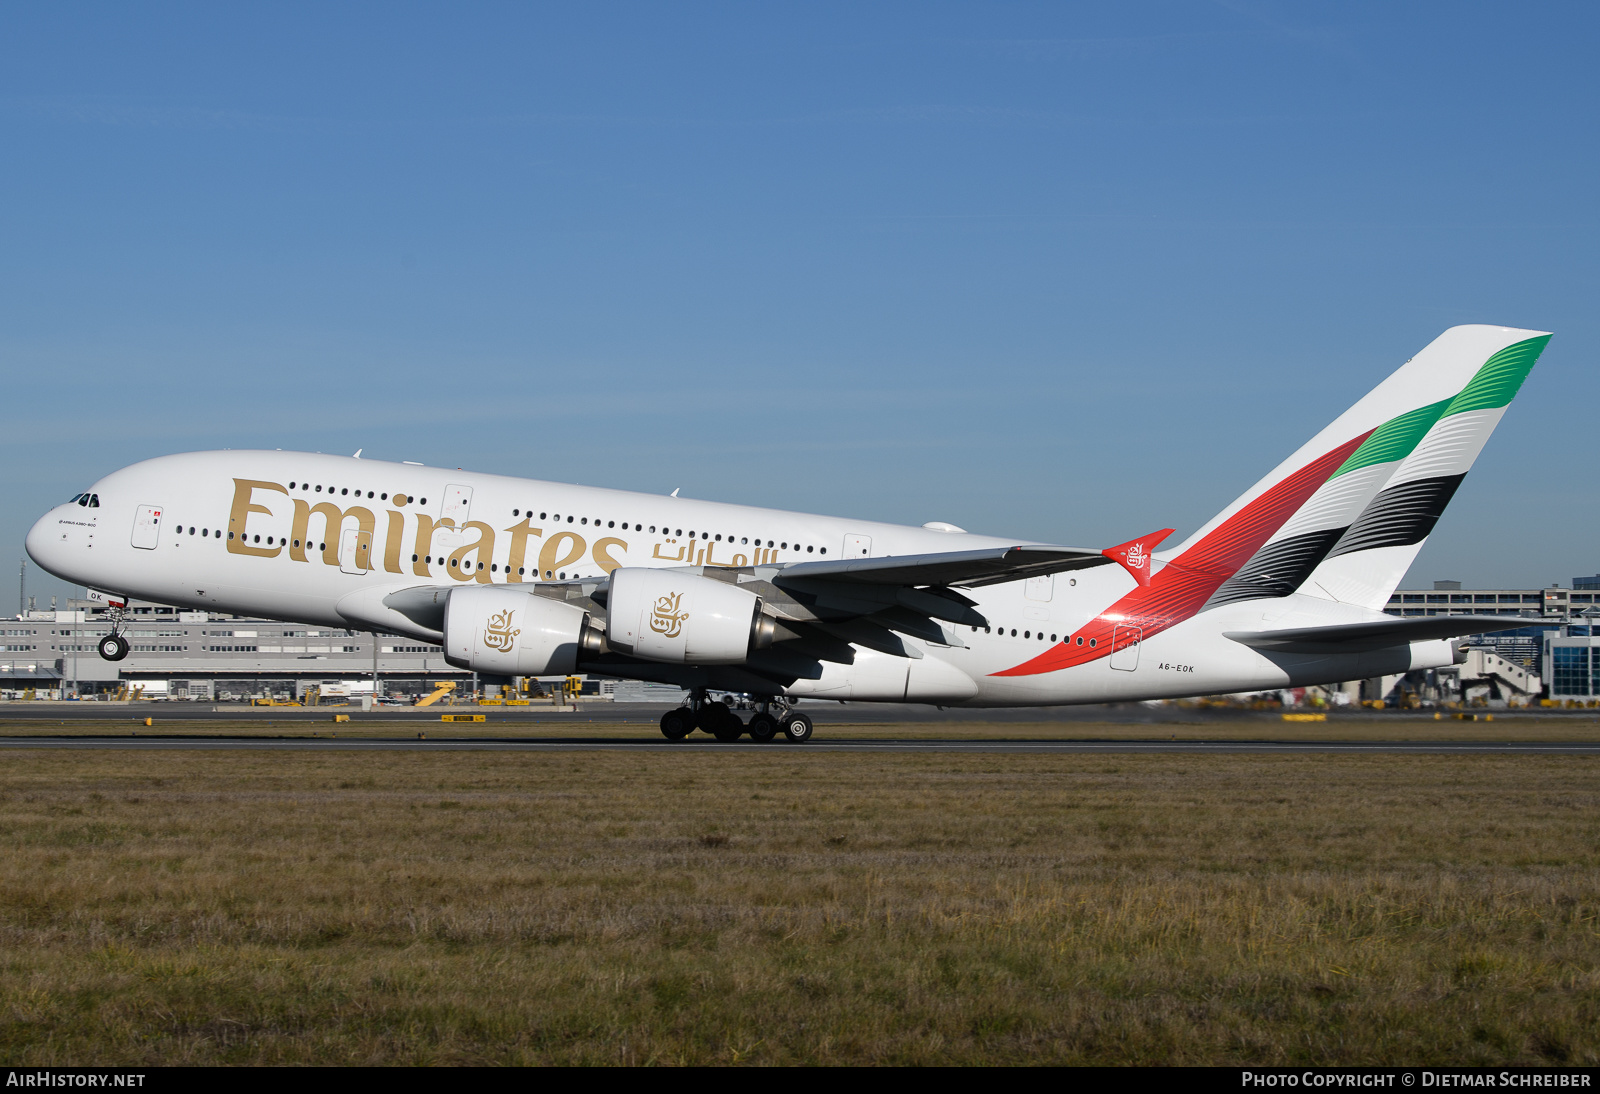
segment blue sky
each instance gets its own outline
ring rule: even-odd
[[[1407,579],[1535,585],[1600,571],[1600,516],[1587,470],[1596,382],[1596,11],[1592,5],[1228,3],[1145,4],[74,6],[11,7],[0,46],[0,361],[8,390],[2,529],[16,556],[34,516],[116,467],[164,452],[227,447],[304,448],[890,520],[948,520],[973,530],[1082,545],[1113,544],[1158,527],[1195,528],[1443,329],[1463,321],[1554,329],[1555,339]],[[35,572],[33,592],[68,591]]]

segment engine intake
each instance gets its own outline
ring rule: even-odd
[[[612,570],[607,598],[607,642],[613,649],[641,659],[679,664],[736,664],[745,661],[751,652],[772,645],[776,621],[762,613],[761,597],[733,584],[679,571],[631,567]]]
[[[602,633],[591,626],[589,614],[579,607],[503,586],[451,589],[444,614],[443,645],[445,660],[451,665],[480,672],[507,675],[566,675],[574,672],[581,651],[600,652],[605,647]]]

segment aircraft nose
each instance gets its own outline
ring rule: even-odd
[[[66,507],[56,507],[37,520],[26,535],[25,548],[28,555],[38,566],[52,573],[57,573],[57,567],[63,561],[61,536],[57,530],[60,510]]]

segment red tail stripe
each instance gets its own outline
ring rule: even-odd
[[[1023,664],[990,675],[997,676],[1035,675],[1077,665],[1110,655],[1115,627],[1125,624],[1141,627],[1145,639],[1193,616],[1227,578],[1233,575],[1309,498],[1370,434],[1363,433],[1282,479],[1246,505],[1152,576],[1149,585],[1135,588],[1063,642]],[[1082,646],[1073,640],[1082,636]]]

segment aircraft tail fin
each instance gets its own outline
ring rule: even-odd
[[[1177,548],[1157,553],[1143,578],[1131,568],[1135,586],[1078,632],[1077,641],[1061,644],[997,676],[1036,675],[1091,661],[1154,635],[1209,608],[1242,601],[1288,596],[1298,590],[1378,610],[1384,605],[1550,337],[1549,333],[1492,326],[1459,326],[1446,331]]]
[[[1356,519],[1344,529],[1300,591],[1377,610],[1386,604],[1548,342],[1550,334],[1531,331],[1505,331],[1517,339],[1489,356],[1462,390],[1454,394],[1433,417],[1433,406],[1422,408],[1433,419],[1424,432],[1414,423],[1408,428],[1421,434],[1408,452],[1401,453],[1403,436],[1390,443],[1396,453],[1375,453],[1356,473],[1369,467],[1391,466]]]
[[[1238,601],[1286,596],[1297,590],[1372,608],[1382,608],[1551,336],[1546,332],[1471,324],[1447,330],[1173,552],[1169,564],[1222,576],[1200,610]]]

